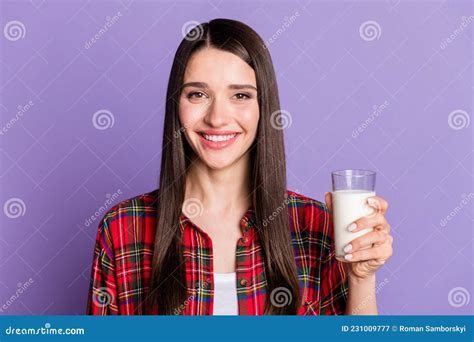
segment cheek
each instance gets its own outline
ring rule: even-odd
[[[250,134],[255,135],[257,130],[258,124],[260,118],[258,106],[256,106],[244,110],[240,112],[240,116],[239,114],[240,119],[239,121],[243,128]]]
[[[198,106],[187,103],[186,103],[182,101],[179,106],[179,118],[180,122],[183,127],[192,129],[197,122],[202,118],[203,114],[203,110]]]

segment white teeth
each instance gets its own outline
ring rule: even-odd
[[[206,140],[215,141],[213,142],[225,141],[229,140],[235,137],[236,135],[237,134],[227,135],[209,135],[203,134]]]

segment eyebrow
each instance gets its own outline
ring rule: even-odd
[[[206,82],[188,82],[182,85],[182,89],[184,89],[186,87],[190,87],[207,88],[205,89],[209,88]],[[255,89],[253,90],[257,91],[257,88],[254,86],[250,84],[232,84],[227,87],[230,89],[238,89],[236,90],[243,89]]]

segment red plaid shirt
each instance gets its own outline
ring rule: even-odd
[[[87,314],[96,315],[143,315],[139,304],[144,301],[150,282],[153,248],[157,219],[156,203],[159,189],[124,201],[111,208],[100,222],[96,239],[87,307]],[[288,190],[288,207],[291,235],[300,286],[303,296],[298,311],[298,315],[339,315],[345,312],[348,290],[348,284],[342,264],[335,259],[332,221],[325,205],[320,202]],[[174,312],[181,315],[213,315],[213,258],[210,238],[203,230],[191,222],[183,213],[180,219],[180,225],[183,236],[183,251],[186,262],[186,279],[189,296],[186,302]],[[254,220],[254,212],[250,208],[241,220],[243,236],[237,244],[236,259],[237,289],[239,315],[262,315],[267,294],[263,252]]]

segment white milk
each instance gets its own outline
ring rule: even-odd
[[[357,232],[350,232],[346,229],[350,224],[361,217],[369,215],[374,212],[374,209],[366,204],[367,197],[368,198],[376,195],[374,191],[361,190],[340,190],[332,192],[333,221],[334,225],[335,243],[336,257],[338,260],[345,261],[343,248],[353,240],[373,230],[373,227],[366,228]]]

